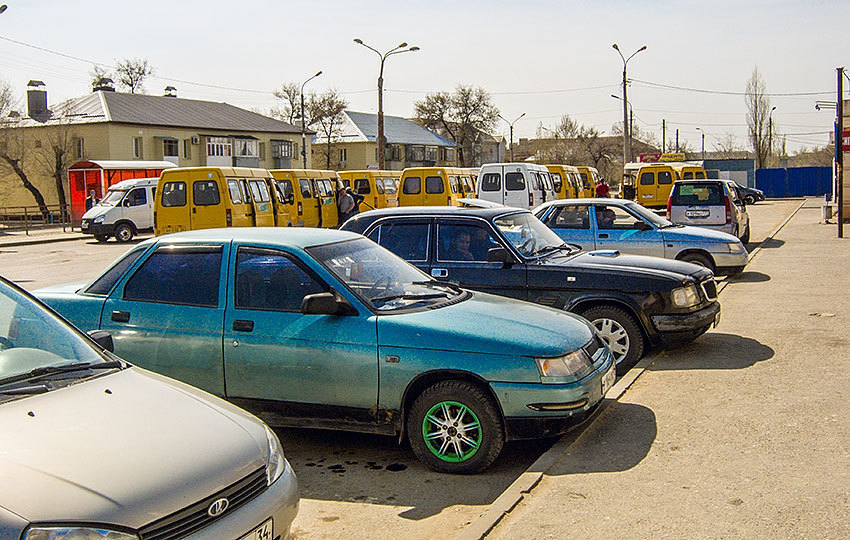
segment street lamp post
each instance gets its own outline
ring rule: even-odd
[[[768,141],[769,143],[767,156],[769,160],[772,154],[772,136],[773,132],[772,119],[772,113],[776,110],[776,106],[773,106],[769,114],[769,126]]]
[[[701,132],[701,149],[702,159],[704,162],[705,158],[705,132],[700,127],[696,127],[696,131],[697,130]]]
[[[631,157],[631,138],[633,134],[633,120],[634,116],[633,112],[633,108],[630,102],[623,100],[627,103],[629,110],[629,119],[627,127],[628,127],[627,131],[629,140],[629,157]],[[623,99],[621,97],[611,93],[611,97],[619,100]]]
[[[302,144],[301,148],[302,164],[302,169],[307,169],[306,146],[306,126],[305,111],[304,88],[307,83],[313,79],[321,75],[322,71],[320,70],[314,75],[302,83],[300,91],[301,119],[301,132]]]
[[[510,159],[512,163],[514,159],[513,146],[513,128],[514,124],[520,119],[525,116],[525,112],[518,116],[512,123],[503,117],[499,114],[499,118],[505,121],[509,125],[510,129]]]
[[[419,50],[419,46],[409,46],[404,42],[384,53],[381,52],[365,43],[360,38],[354,38],[354,42],[371,50],[377,54],[381,59],[379,75],[377,83],[378,87],[378,114],[377,125],[378,133],[377,137],[378,155],[378,168],[381,170],[385,169],[385,149],[386,143],[384,135],[384,124],[382,100],[384,63],[389,56],[406,52],[414,52]]]
[[[631,143],[628,128],[628,114],[627,105],[628,101],[627,96],[627,62],[638,53],[648,48],[645,45],[638,49],[627,58],[626,59],[615,42],[612,46],[618,53],[620,55],[623,62],[623,76],[622,80],[623,92],[623,137],[624,141],[623,145],[624,153],[624,164],[629,161],[631,153]]]

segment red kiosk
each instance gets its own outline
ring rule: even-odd
[[[69,186],[71,221],[74,226],[79,225],[82,217],[86,210],[85,203],[88,193],[93,189],[98,199],[102,198],[110,186],[123,180],[138,178],[148,178],[159,177],[163,170],[176,167],[173,163],[166,161],[137,161],[89,160],[76,163],[69,168]]]

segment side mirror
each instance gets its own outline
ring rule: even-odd
[[[499,246],[488,249],[488,254],[487,261],[494,263],[502,263],[506,266],[512,265],[516,262],[512,254],[503,246]]]
[[[93,330],[87,333],[90,337],[104,349],[110,352],[114,352],[114,344],[113,339],[110,333],[106,331],[102,330]]]
[[[331,288],[331,291],[306,295],[302,300],[301,309],[301,313],[305,315],[331,315],[340,316],[359,315],[358,311],[344,298],[336,291]]]

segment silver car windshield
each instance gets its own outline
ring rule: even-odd
[[[110,189],[106,195],[98,204],[102,206],[114,206],[120,202],[126,194],[128,192],[124,190],[114,190]]]
[[[659,228],[671,227],[675,225],[668,220],[640,205],[630,201],[624,203],[624,206],[629,209],[632,213],[639,216],[653,225]]]
[[[465,293],[456,287],[435,281],[415,267],[372,241],[365,238],[308,248],[308,252],[320,263],[328,269],[364,302],[375,310],[382,312],[428,306],[445,302]]]
[[[530,213],[526,212],[520,212],[497,217],[493,223],[507,240],[524,256],[530,258],[550,252],[555,249],[559,249],[565,246],[565,242],[543,223]]]
[[[94,347],[68,325],[4,282],[0,281],[0,392],[11,392],[6,386],[12,383],[19,384],[27,382],[23,379],[16,381],[8,381],[8,379],[26,375],[38,369],[58,367],[83,363],[88,364],[102,363],[106,360]]]

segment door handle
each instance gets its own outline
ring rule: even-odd
[[[448,271],[447,269],[439,268],[435,268],[431,270],[431,276],[434,277],[443,278],[448,277]]]
[[[129,322],[130,318],[130,313],[125,311],[113,311],[111,314],[111,320],[117,322]]]
[[[193,206],[192,211],[193,214],[196,213],[196,208],[194,207]]]
[[[605,233],[601,233],[597,236],[600,238],[606,239],[609,238],[609,234]]]
[[[232,327],[234,331],[247,332],[253,332],[254,322],[249,320],[234,320]]]

